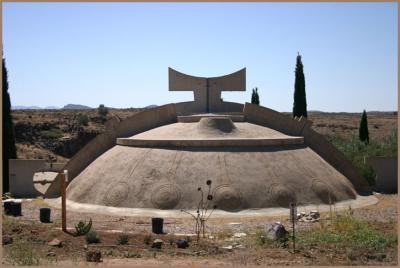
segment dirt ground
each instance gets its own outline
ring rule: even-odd
[[[119,217],[87,213],[67,212],[67,226],[72,233],[76,223],[81,220],[87,221],[91,218],[93,222],[93,229],[99,233],[101,241],[97,244],[87,244],[84,236],[76,237],[61,231],[60,210],[52,208],[51,223],[44,224],[39,221],[39,208],[47,206],[42,199],[22,201],[22,217],[3,216],[3,265],[18,264],[73,265],[86,263],[85,256],[88,251],[99,250],[102,254],[102,263],[108,265],[213,265],[223,266],[232,265],[397,265],[397,238],[395,245],[387,246],[379,252],[359,248],[356,255],[353,249],[340,246],[341,244],[329,242],[325,245],[304,246],[299,241],[298,251],[293,254],[291,241],[285,246],[268,243],[261,245],[257,242],[257,233],[273,222],[280,221],[290,230],[289,216],[283,217],[210,218],[207,224],[207,238],[201,239],[199,244],[195,243],[194,226],[190,218],[165,218],[164,223],[164,235],[156,235],[151,232],[151,219],[144,217]],[[397,211],[398,195],[376,195],[380,202],[372,206],[351,210],[352,217],[370,223],[372,227],[382,233],[397,234]],[[330,225],[329,213],[323,213],[319,223],[297,223],[296,231],[299,236],[319,226]],[[188,237],[192,237],[187,249],[178,249],[175,244],[176,240]],[[129,240],[128,245],[117,245],[117,239],[121,232],[128,234]],[[161,250],[151,248],[151,243],[156,237],[164,241]],[[62,247],[50,246],[46,243],[56,238],[62,241]],[[5,236],[14,238],[12,243],[4,245]],[[226,246],[238,247],[232,249]],[[340,216],[342,212],[335,212]]]

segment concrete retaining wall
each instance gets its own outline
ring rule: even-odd
[[[246,103],[244,106],[244,114],[248,122],[253,123],[271,128],[288,135],[292,135],[297,136],[301,135],[303,129],[306,125],[311,126],[312,122],[304,118],[297,120],[278,112],[271,109],[250,103]]]
[[[73,156],[64,168],[64,169],[68,170],[68,176],[69,182],[71,181],[92,162],[98,157],[106,151],[116,145],[116,139],[119,137],[128,137],[147,130],[163,125],[176,122],[176,113],[175,104],[170,104],[161,106],[139,112],[121,122],[119,118],[114,118],[106,124],[106,131],[98,135]],[[58,176],[56,179],[48,189],[45,195],[47,198],[51,198],[59,196],[60,191],[60,181]]]
[[[371,190],[366,181],[360,174],[359,172],[344,155],[320,134],[316,132],[311,128],[312,122],[304,118],[297,119],[293,119],[290,117],[268,108],[249,103],[246,103],[244,109],[244,114],[247,121],[275,129],[276,130],[289,135],[303,136],[306,145],[308,146],[318,154],[326,161],[351,181],[355,188],[359,193],[368,192]]]
[[[388,193],[398,193],[398,161],[397,157],[371,157],[366,160],[367,164],[371,165],[374,170],[376,174],[376,185],[373,187],[375,191],[379,192]]]
[[[53,171],[58,172],[63,168],[64,164],[62,163],[53,163],[50,167],[50,164],[44,160],[18,159],[10,159],[9,162],[10,191],[12,195],[18,198],[29,198],[36,197],[42,195],[40,192],[35,189],[33,179],[35,172],[46,171]]]

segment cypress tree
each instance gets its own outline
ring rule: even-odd
[[[258,92],[258,88],[256,87],[252,89],[252,93],[251,102],[253,104],[259,105],[260,104]]]
[[[359,130],[359,139],[367,144],[369,144],[369,135],[367,119],[366,111],[364,110],[361,118]]]
[[[295,76],[294,95],[293,116],[294,117],[299,117],[304,116],[302,117],[307,117],[307,108],[306,99],[305,84],[305,80],[303,70],[303,66],[300,53],[297,55],[296,62]]]
[[[2,103],[3,109],[2,113],[3,131],[3,141],[2,139],[3,152],[2,156],[3,160],[3,193],[8,192],[9,190],[9,168],[8,159],[15,159],[16,157],[15,134],[11,116],[11,104],[10,97],[8,91],[8,75],[6,67],[4,57],[2,60]]]

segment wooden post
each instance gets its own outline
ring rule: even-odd
[[[289,206],[290,208],[290,219],[292,223],[292,228],[293,232],[292,236],[293,246],[293,253],[297,252],[296,251],[295,246],[295,223],[297,219],[297,204],[295,202],[291,202]]]
[[[66,171],[65,169],[63,173],[60,173],[60,177],[61,193],[61,197],[62,215],[62,230],[65,232],[67,232],[66,221],[66,183],[68,179],[67,174],[67,169]]]

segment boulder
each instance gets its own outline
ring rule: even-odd
[[[47,243],[49,244],[47,245],[57,247],[62,247],[62,241],[56,238],[51,241]]]
[[[153,242],[151,247],[154,248],[161,249],[163,242],[161,239],[155,239]]]
[[[188,241],[183,239],[178,239],[176,243],[178,248],[185,248],[189,247],[189,245]]]
[[[266,228],[266,237],[271,240],[275,240],[273,241],[284,239],[287,237],[288,233],[284,226],[281,222],[276,222]]]

